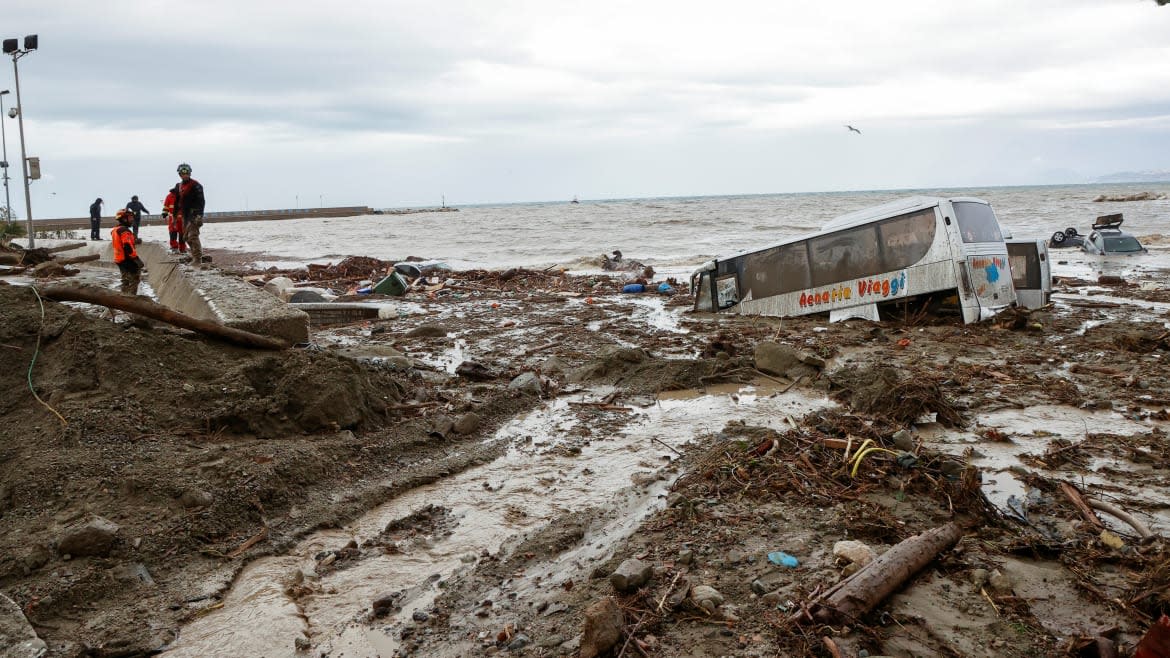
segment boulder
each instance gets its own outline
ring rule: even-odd
[[[93,516],[85,522],[67,527],[62,534],[58,546],[58,553],[62,555],[79,556],[104,556],[108,555],[120,526],[99,516]]]
[[[47,654],[48,648],[45,642],[40,639],[18,605],[4,594],[0,592],[0,658],[39,658]]]
[[[605,597],[586,608],[580,647],[579,658],[595,658],[606,653],[616,645],[620,639],[624,621],[624,616],[622,610],[613,597]]]
[[[652,566],[637,559],[625,559],[610,576],[611,585],[620,593],[634,591],[648,582],[652,574]]]

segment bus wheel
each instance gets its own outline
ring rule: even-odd
[[[1060,244],[1064,242],[1067,238],[1066,234],[1062,231],[1058,231],[1053,234],[1051,239],[1054,244]]]

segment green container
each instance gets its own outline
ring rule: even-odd
[[[393,296],[404,296],[407,290],[407,284],[403,277],[397,272],[393,272],[383,279],[373,288],[373,292],[379,294]]]

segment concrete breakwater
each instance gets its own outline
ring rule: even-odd
[[[411,209],[374,209],[367,206],[335,207],[303,209],[277,209],[246,211],[209,212],[204,217],[206,223],[281,220],[308,218],[320,218],[343,217],[366,215],[399,215],[434,212],[453,212],[459,209],[450,207]],[[90,226],[89,217],[83,218],[69,218],[34,220],[33,227],[38,232],[69,230],[88,230]],[[160,215],[143,215],[141,225],[161,225],[165,223]],[[114,217],[102,217],[102,227],[113,227]]]

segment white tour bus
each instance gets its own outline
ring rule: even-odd
[[[968,323],[984,319],[1016,302],[1005,242],[997,219],[989,203],[975,198],[912,197],[837,217],[816,234],[710,261],[691,276],[696,310],[717,312],[727,310],[749,315],[790,316],[829,312],[831,322],[853,317],[879,320],[879,307],[885,308],[925,295],[928,302],[954,304]]]

